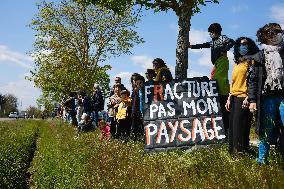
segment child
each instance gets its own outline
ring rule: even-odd
[[[110,126],[105,120],[102,114],[102,113],[99,112],[98,119],[98,126],[100,129],[100,141],[103,142],[101,141],[105,140],[109,141],[110,137]]]
[[[258,164],[266,164],[270,147],[270,144],[276,144],[282,154],[284,154],[284,77],[284,54],[283,31],[278,23],[269,23],[257,31],[257,36],[258,40],[262,45],[263,49],[264,50],[252,57],[259,63],[252,65],[249,73],[248,92],[250,106],[249,108],[251,112],[258,110],[257,115],[257,129],[260,141],[259,145]]]
[[[228,136],[229,120],[229,115],[225,108],[225,105],[228,97],[229,91],[230,86],[229,85],[228,75],[229,65],[229,61],[227,55],[227,51],[229,51],[234,45],[234,40],[229,38],[225,35],[221,35],[222,28],[220,24],[218,23],[214,23],[209,26],[208,30],[209,34],[212,39],[212,41],[201,44],[191,45],[188,47],[192,49],[211,48],[211,59],[213,66],[214,64],[212,71],[211,76],[210,78],[217,81],[219,91],[220,103],[222,114],[224,125],[226,136]]]
[[[88,114],[84,113],[83,114],[81,118],[81,121],[78,126],[78,132],[87,131],[92,130],[93,128],[92,120],[90,116]]]
[[[117,133],[118,137],[121,137],[126,138],[130,136],[131,124],[131,99],[129,96],[129,92],[126,90],[122,90],[121,93],[121,101],[118,107],[118,111],[116,116],[117,124],[118,122]]]

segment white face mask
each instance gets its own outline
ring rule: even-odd
[[[213,40],[215,38],[215,34],[210,32],[209,35]]]
[[[283,42],[283,34],[282,33],[278,33],[271,41],[271,45],[277,45]]]

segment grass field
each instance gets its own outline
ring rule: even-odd
[[[117,140],[113,140],[109,142],[99,143],[99,131],[84,133],[77,137],[74,128],[66,125],[58,121],[49,122],[45,121],[18,121],[14,122],[6,122],[0,123],[0,135],[1,139],[0,156],[0,188],[40,188],[44,189],[53,188],[71,189],[78,188],[274,188],[284,188],[284,179],[283,163],[276,152],[272,151],[270,155],[270,165],[260,166],[255,163],[256,154],[253,150],[251,154],[232,157],[227,151],[227,146],[202,149],[194,151],[190,153],[178,151],[174,152],[167,152],[151,154],[145,154],[143,148],[143,143],[139,142],[132,142],[124,143]]]

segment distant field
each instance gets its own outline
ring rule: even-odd
[[[219,147],[196,150],[190,153],[180,152],[166,152],[154,154],[145,154],[143,150],[143,143],[139,142],[131,142],[125,143],[115,140],[103,143],[99,143],[99,132],[97,131],[82,134],[77,138],[75,128],[66,125],[58,121],[22,121],[4,122],[0,122],[0,188],[40,188],[44,189],[53,188],[71,189],[78,188],[200,188],[284,188],[284,179],[283,163],[276,152],[271,152],[270,165],[260,166],[255,163],[256,152],[254,151],[247,155],[241,155],[232,157],[228,154],[226,145]]]

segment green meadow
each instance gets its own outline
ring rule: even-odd
[[[150,154],[144,153],[143,142],[124,142],[116,140],[101,143],[98,130],[77,135],[76,129],[59,121],[12,121],[10,122],[0,122],[0,188],[40,188],[44,189],[55,188],[69,189],[80,188],[173,188],[267,188],[284,188],[284,173],[283,163],[279,155],[273,150],[270,155],[270,164],[261,166],[256,163],[256,149],[252,149],[250,153],[231,156],[227,151],[227,145],[196,150],[190,152],[182,151],[152,153]]]

